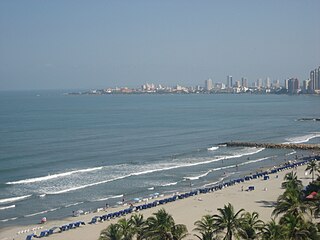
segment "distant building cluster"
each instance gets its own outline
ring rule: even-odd
[[[303,86],[303,91],[307,92],[308,93],[320,93],[320,66],[314,70],[313,69],[310,73],[310,78],[308,80],[304,81]]]
[[[298,78],[289,78],[284,80],[284,84],[282,87],[279,79],[271,80],[268,76],[264,81],[260,78],[252,82],[251,86],[249,86],[248,78],[244,77],[235,81],[231,75],[227,75],[226,82],[215,82],[210,78],[204,81],[204,86],[187,87],[178,85],[172,87],[166,86],[160,84],[156,85],[152,83],[143,84],[140,88],[136,88],[120,87],[103,89],[77,93],[69,93],[72,94],[134,94],[156,93],[160,94],[171,93],[185,94],[196,93],[255,93],[266,94],[270,93],[279,94],[320,94],[320,66],[310,72],[310,78],[303,81],[302,87]]]

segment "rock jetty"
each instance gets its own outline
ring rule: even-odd
[[[320,118],[301,118],[299,119],[297,120],[299,121],[320,121]]]
[[[320,149],[320,144],[291,144],[271,143],[264,143],[246,142],[227,142],[221,144],[230,147],[247,147],[266,148],[270,148],[285,149],[289,149],[308,150],[314,150],[319,151]]]

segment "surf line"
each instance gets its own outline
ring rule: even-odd
[[[152,169],[140,172],[136,172],[121,176],[116,177],[111,179],[107,179],[102,181],[91,183],[85,185],[77,186],[68,189],[64,189],[53,192],[48,192],[45,194],[50,195],[54,195],[61,194],[86,188],[91,187],[102,184],[119,180],[130,177],[135,176],[143,175],[152,173],[176,169],[180,168],[189,167],[200,165],[202,165],[214,162],[224,159],[228,159],[237,158],[244,156],[252,155],[262,151],[265,149],[263,148],[252,148],[253,151],[251,152],[223,157],[216,159],[200,162],[193,163],[189,163],[182,165],[176,165],[168,167],[160,168],[156,169]]]

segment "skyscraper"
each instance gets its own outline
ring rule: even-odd
[[[299,92],[300,88],[300,84],[298,79],[296,78],[291,78],[290,80],[289,78],[288,85],[288,93],[291,94],[297,94]]]
[[[213,86],[212,79],[208,78],[210,79],[205,80],[205,89],[208,91],[212,90]]]
[[[242,87],[248,88],[248,82],[247,78],[242,77],[241,82]]]
[[[320,65],[317,70],[316,68],[315,71],[315,89],[318,90],[320,89]]]
[[[271,86],[270,78],[268,77],[266,78],[265,87],[269,89]]]
[[[230,76],[227,76],[227,86],[228,88],[232,88],[233,87],[233,83],[232,76],[228,75]]]
[[[309,92],[312,93],[316,90],[320,90],[320,66],[314,70],[313,69],[310,73],[310,79],[308,89]]]
[[[304,80],[303,83],[302,87],[302,91],[303,93],[307,93],[308,89],[308,87],[310,80]]]
[[[284,82],[285,89],[289,89],[288,88],[289,79],[285,79]]]
[[[260,88],[262,87],[262,79],[259,78],[257,81],[257,87]]]

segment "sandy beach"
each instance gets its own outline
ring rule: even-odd
[[[180,200],[141,211],[145,219],[161,208],[165,208],[174,218],[176,223],[181,223],[186,225],[190,234],[186,239],[197,239],[193,236],[194,222],[200,219],[204,214],[215,214],[218,208],[222,208],[225,204],[230,203],[234,206],[236,211],[243,207],[248,212],[257,211],[263,221],[269,221],[273,209],[272,205],[283,191],[281,184],[286,173],[292,171],[296,171],[299,178],[306,186],[311,179],[311,176],[305,174],[306,165],[303,165],[295,169],[291,169],[269,175],[270,177],[267,181],[261,178],[255,179],[239,184],[231,186],[215,192],[205,194],[201,194]],[[2,229],[0,233],[0,240],[24,240],[28,234],[32,233],[30,230],[34,228],[43,227],[35,231],[39,234],[43,230],[56,226],[59,226],[80,220],[88,223],[93,216],[98,216],[106,214],[106,211],[103,211],[77,217],[72,217],[57,221],[49,221],[43,225],[34,225],[13,227]],[[108,224],[117,222],[120,218],[116,218],[111,220],[94,224],[87,224],[78,228],[60,233],[58,232],[45,238],[55,240],[71,239],[80,240],[98,240],[100,231],[108,226]],[[29,233],[17,234],[20,230],[29,230]],[[118,208],[109,208],[107,212],[115,212]],[[245,191],[250,186],[254,186],[254,191]],[[126,217],[130,217],[129,213]],[[123,206],[118,209],[123,209]]]

